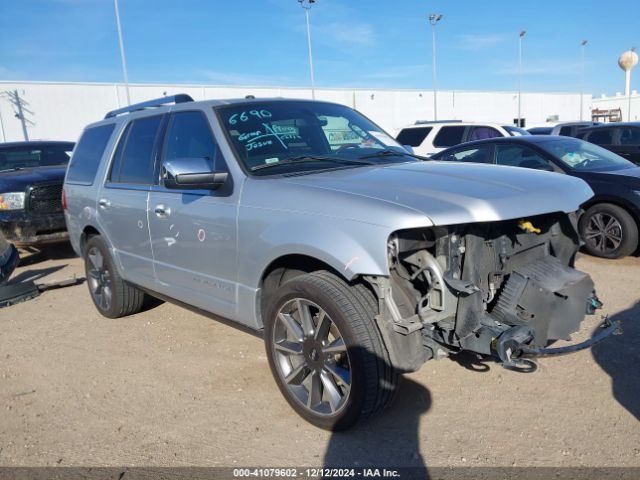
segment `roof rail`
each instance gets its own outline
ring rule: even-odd
[[[187,94],[175,94],[177,95],[167,96],[131,105],[118,109],[110,111],[106,114],[105,119],[114,117],[121,114],[144,110],[145,109],[153,107],[158,107],[169,104],[174,104],[190,102],[194,101],[192,97]]]
[[[460,123],[463,121],[461,120],[431,120],[433,121],[425,120],[416,120],[414,124],[416,125],[429,124],[452,123]]]

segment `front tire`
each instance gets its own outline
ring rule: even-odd
[[[272,373],[285,399],[301,417],[320,428],[337,431],[346,429],[380,411],[391,402],[399,377],[391,366],[388,355],[375,321],[376,301],[371,292],[361,285],[349,286],[341,279],[325,270],[299,276],[283,284],[272,296],[266,309],[265,324],[265,338],[267,355]]]
[[[638,226],[632,216],[623,208],[613,204],[603,203],[591,206],[581,217],[579,225],[581,236],[585,243],[585,249],[588,253],[600,257],[614,259],[624,257],[633,253],[638,248]]]
[[[85,271],[90,294],[94,304],[100,313],[107,318],[117,318],[137,313],[142,309],[145,295],[141,290],[125,282],[119,275],[116,269],[107,244],[101,236],[95,235],[87,240],[84,250]]]

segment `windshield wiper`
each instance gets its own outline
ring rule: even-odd
[[[249,171],[256,171],[268,168],[282,165],[313,162],[324,161],[343,164],[371,165],[373,163],[358,159],[356,160],[324,156],[308,155],[304,155],[302,156],[290,157],[277,162],[263,164],[252,167]]]
[[[409,156],[421,160],[430,160],[426,157],[414,154],[407,152],[396,151],[387,149],[385,149],[378,152],[368,154],[358,157],[360,159],[377,158],[381,157],[400,156]]]

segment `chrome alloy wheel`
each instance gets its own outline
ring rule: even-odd
[[[616,250],[620,245],[622,241],[623,231],[623,227],[617,218],[607,213],[595,213],[589,218],[589,222],[585,230],[584,236],[584,240],[592,245],[593,248],[602,252],[610,252]]]
[[[112,284],[110,271],[106,268],[103,255],[97,247],[93,247],[87,252],[88,266],[87,264],[88,281],[90,290],[95,302],[101,310],[109,310],[112,302]]]
[[[348,400],[351,386],[351,366],[345,342],[336,325],[322,308],[310,301],[300,298],[295,298],[285,303],[278,312],[272,337],[274,359],[278,372],[287,388],[295,399],[303,406],[317,415],[331,415],[341,410]]]

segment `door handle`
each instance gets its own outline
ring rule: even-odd
[[[98,200],[98,204],[100,208],[105,209],[111,206],[111,202],[107,199],[103,199],[105,198]]]
[[[154,211],[157,217],[161,218],[165,218],[169,216],[170,216],[171,212],[170,208],[162,204],[160,204],[155,207]]]

